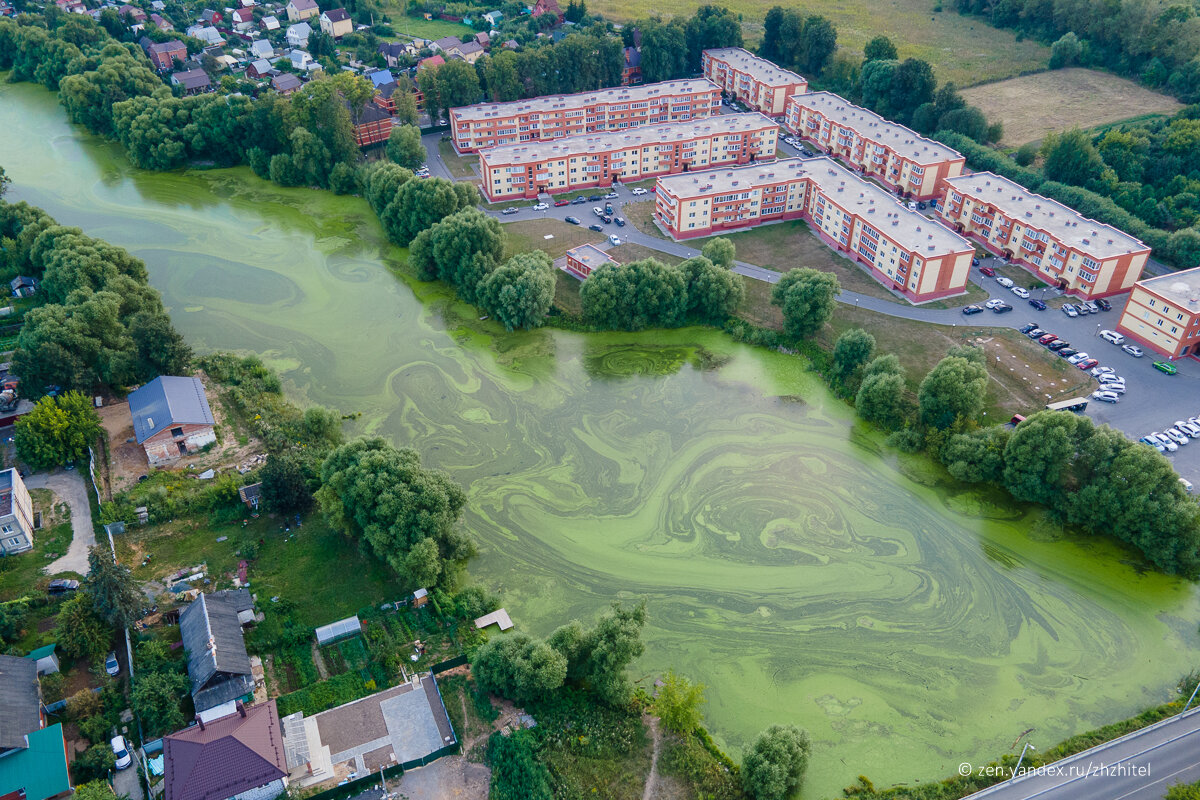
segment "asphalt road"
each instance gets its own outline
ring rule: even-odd
[[[969,796],[971,800],[1105,800],[1161,800],[1169,787],[1177,783],[1190,783],[1200,780],[1200,708],[1183,714],[1053,764],[1038,772],[1029,773]]]

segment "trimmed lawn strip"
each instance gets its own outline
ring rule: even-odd
[[[503,228],[506,234],[504,259],[507,259],[518,253],[542,250],[555,259],[565,256],[567,250],[586,243],[599,244],[608,238],[581,225],[577,226],[553,218],[543,218],[504,223]],[[553,235],[553,239],[545,239],[545,235]]]
[[[466,155],[461,155],[456,152],[451,142],[448,138],[439,139],[438,148],[439,154],[453,177],[458,178],[473,178],[477,175],[471,166],[478,164],[478,156],[474,154]]]

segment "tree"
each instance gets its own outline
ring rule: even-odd
[[[109,743],[107,741],[100,743],[96,743],[73,759],[70,766],[72,778],[77,782],[101,782],[106,780],[108,775],[115,768],[115,756]]]
[[[406,125],[417,126],[419,119],[418,111],[415,96],[412,91],[404,90],[393,92],[393,98],[396,107],[395,116],[399,124]]]
[[[1039,150],[1039,145],[1034,142],[1022,144],[1013,157],[1017,164],[1023,167],[1029,166],[1036,160]]]
[[[582,1],[570,0],[564,13],[564,20],[577,24],[583,20],[588,15],[586,2]]]
[[[518,703],[523,703],[546,698],[550,693],[562,686],[567,674],[567,658],[548,643],[523,633],[489,639],[477,652],[472,662],[472,674],[482,688]]]
[[[705,256],[690,258],[676,267],[684,274],[686,282],[687,309],[690,317],[712,324],[720,324],[733,315],[744,297],[744,280],[742,276],[726,268],[714,264]]]
[[[757,800],[785,800],[802,782],[808,763],[811,746],[808,735],[794,726],[773,725],[760,733],[744,756],[741,771],[744,790]]]
[[[902,426],[908,412],[908,404],[905,396],[906,388],[905,371],[894,354],[886,354],[871,361],[864,369],[861,383],[855,402],[856,411],[860,417],[887,430],[895,430]]]
[[[898,60],[898,52],[893,42],[887,36],[877,36],[868,42],[864,48],[864,61],[883,60]]]
[[[91,596],[86,593],[80,593],[61,606],[56,622],[55,634],[57,643],[67,655],[76,658],[86,658],[96,663],[103,659],[112,638],[112,632],[96,612]]]
[[[1060,134],[1051,134],[1046,137],[1041,150],[1044,159],[1043,172],[1048,180],[1080,186],[1086,185],[1089,181],[1099,179],[1104,170],[1105,165],[1090,138],[1079,129],[1075,128]]]
[[[641,66],[645,82],[649,83],[680,78],[687,74],[688,52],[685,29],[679,20],[674,19],[665,23],[659,20],[644,20],[639,22],[637,26],[642,33],[642,53]]]
[[[1011,432],[997,425],[983,431],[953,435],[941,450],[940,457],[950,474],[959,480],[970,483],[998,483],[1004,478],[1004,454]]]
[[[799,66],[812,75],[819,76],[824,70],[837,49],[837,31],[829,20],[821,16],[814,15],[807,18],[804,25],[800,51],[801,55]]]
[[[736,248],[732,240],[722,237],[717,237],[708,241],[702,248],[702,255],[714,264],[724,269],[732,269],[736,256]]]
[[[185,719],[180,707],[180,698],[187,693],[189,682],[186,676],[177,672],[154,672],[138,675],[132,694],[132,704],[134,709],[149,735],[159,735],[176,730],[183,726]]]
[[[939,430],[960,429],[973,423],[983,407],[986,394],[988,378],[986,369],[978,362],[959,355],[947,355],[926,376],[918,389],[919,421],[927,428]]]
[[[99,438],[101,431],[100,420],[88,398],[79,392],[71,391],[57,398],[43,397],[28,414],[23,415],[15,423],[16,446],[19,457],[35,469],[47,469],[87,457],[90,446]]]
[[[691,733],[701,725],[703,718],[701,707],[705,702],[703,684],[693,683],[685,677],[678,675],[673,671],[668,671],[654,701],[653,710],[667,729],[685,735]]]
[[[782,38],[782,28],[785,12],[781,6],[774,6],[767,13],[764,20],[764,32],[758,53],[765,59],[772,61],[779,62],[784,52],[784,44]]]
[[[874,337],[866,331],[859,328],[852,328],[842,333],[836,340],[833,353],[834,371],[834,378],[840,382],[845,383],[871,358],[876,342]]]
[[[73,800],[117,800],[116,796],[109,784],[104,780],[94,780],[82,785],[77,786],[73,795]]]
[[[318,467],[309,456],[295,449],[290,449],[282,452],[269,454],[260,474],[263,499],[270,510],[285,514],[291,514],[309,511],[313,502],[313,493],[319,485]]]
[[[478,296],[479,302],[509,330],[538,327],[542,324],[553,302],[555,286],[555,275],[550,257],[541,250],[516,255],[487,275],[479,289]]]
[[[1164,257],[1171,262],[1179,266],[1200,264],[1200,230],[1193,228],[1185,228],[1172,233],[1165,248]]]
[[[396,449],[381,438],[367,438],[341,445],[327,457],[321,469],[321,487],[316,494],[316,499],[332,524],[348,535],[363,539],[378,557],[386,561],[414,587],[444,582],[449,577],[446,571],[451,563],[464,560],[474,554],[474,547],[467,535],[457,527],[466,498],[462,490],[442,471],[421,467],[419,455],[412,449]],[[431,583],[427,565],[422,564],[422,574],[415,576],[408,571],[415,563],[408,561],[410,551],[424,539],[432,539],[437,548],[440,568]]]
[[[413,125],[400,125],[392,128],[386,146],[387,157],[394,163],[411,170],[417,170],[426,163],[427,155],[424,145],[422,144],[420,130]]]
[[[85,591],[91,596],[96,613],[109,625],[121,630],[127,629],[140,617],[140,613],[145,604],[145,598],[140,591],[128,567],[117,563],[110,549],[102,545],[90,547],[88,558],[89,570],[84,583]]]
[[[3,198],[11,186],[12,181],[6,174],[2,166],[0,169],[0,198]]]
[[[580,292],[583,315],[592,323],[605,328],[620,330],[640,330],[647,327],[672,327],[683,323],[688,307],[686,279],[681,270],[664,264],[652,257],[622,265],[605,264],[592,272],[582,286]]]
[[[628,609],[615,602],[611,610],[601,617],[594,628],[586,631],[579,622],[575,621],[556,630],[546,642],[567,657],[567,681],[590,690],[602,701],[615,707],[625,705],[634,691],[625,668],[644,652],[641,632],[646,620],[646,604],[644,600],[636,606]]]
[[[925,103],[933,101],[936,82],[931,65],[923,60],[907,58],[895,68],[890,87],[890,106],[897,119],[904,124],[909,122],[916,108]],[[887,62],[868,62],[873,63],[889,63]]]
[[[441,107],[448,109],[472,104],[480,100],[481,92],[479,78],[473,65],[457,60],[452,60],[437,67],[437,90]]]
[[[66,700],[66,708],[69,719],[78,722],[101,713],[103,709],[103,703],[99,695],[87,688],[82,688]]]
[[[1056,69],[1072,66],[1078,63],[1083,50],[1082,44],[1077,36],[1072,30],[1061,36],[1052,46],[1049,68]]]
[[[831,273],[822,272],[809,268],[792,269],[784,275],[772,290],[771,302],[782,309],[784,320],[784,331],[790,338],[797,339],[806,338],[821,328],[833,313],[840,287],[837,277]]]

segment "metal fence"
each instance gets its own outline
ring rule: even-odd
[[[470,661],[466,655],[461,655],[456,657],[439,663],[431,667],[431,672],[435,675],[466,664]]]

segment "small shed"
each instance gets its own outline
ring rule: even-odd
[[[476,619],[474,623],[478,629],[482,629],[496,623],[501,631],[509,630],[514,626],[506,610],[502,608]]]
[[[57,645],[53,643],[37,649],[28,654],[25,658],[35,661],[37,666],[37,674],[41,676],[60,672],[59,661],[55,652]]]
[[[240,498],[245,505],[251,509],[257,511],[259,507],[261,499],[261,482],[238,488],[238,493]]]
[[[428,591],[424,588],[420,588],[413,592],[413,608],[419,608],[425,606],[428,602]]]
[[[316,628],[315,633],[317,644],[321,646],[361,634],[361,622],[355,614],[350,617]]]

